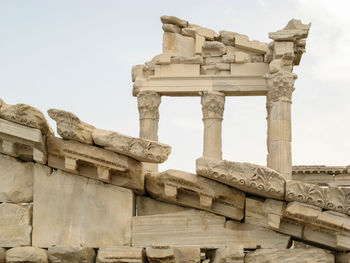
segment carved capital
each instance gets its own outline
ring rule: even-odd
[[[201,97],[202,110],[203,114],[203,119],[212,118],[223,119],[224,106],[225,102],[225,97],[224,95],[219,93],[203,92],[202,96]]]
[[[140,119],[153,119],[158,120],[159,118],[159,106],[161,102],[161,97],[157,92],[151,91],[143,91],[138,93],[137,97],[138,101],[138,107],[139,111]]]
[[[279,101],[284,100],[291,102],[292,97],[292,93],[294,90],[294,82],[297,77],[297,75],[293,73],[286,70],[280,70],[276,72],[271,74],[268,74],[265,76],[267,81],[268,90],[267,99],[267,103],[269,107],[272,103]]]

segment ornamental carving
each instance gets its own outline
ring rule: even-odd
[[[288,181],[286,185],[286,201],[296,201],[320,207],[325,209],[330,210],[336,211],[345,214],[350,215],[350,188],[334,187],[323,187],[313,184],[305,183],[298,181]]]
[[[161,97],[157,92],[149,91],[142,91],[144,92],[139,92],[137,96],[138,100],[138,107],[139,111],[140,119],[151,119],[158,120],[159,118],[159,106],[161,102]]]
[[[280,69],[280,70],[276,72],[271,74],[267,74],[265,77],[267,81],[268,88],[267,99],[268,105],[270,105],[275,102],[283,100],[291,101],[292,97],[292,93],[294,90],[294,82],[297,77],[297,75],[293,73],[286,70]]]
[[[285,184],[285,180],[282,175],[275,171],[266,167],[247,163],[230,162],[225,160],[220,160],[205,158],[198,158],[196,164],[196,172],[200,175],[220,182],[224,184],[232,186],[243,191],[265,197],[284,200]]]
[[[225,102],[225,97],[224,95],[207,92],[203,92],[202,96],[201,97],[202,110],[203,114],[203,119],[210,118],[214,118],[223,119],[223,115]]]

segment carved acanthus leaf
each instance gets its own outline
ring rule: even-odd
[[[142,91],[137,94],[138,102],[138,106],[140,117],[140,119],[159,119],[159,106],[161,102],[161,97],[157,92],[149,91]]]
[[[209,118],[215,118],[222,119],[223,117],[224,108],[225,102],[225,96],[221,94],[212,93],[208,92],[204,92],[201,98],[202,110],[204,119]]]

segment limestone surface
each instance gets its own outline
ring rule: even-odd
[[[252,252],[247,253],[245,259],[245,263],[309,263],[313,262],[322,263],[334,263],[334,256],[328,252],[322,249],[313,248],[305,249],[301,248],[299,249],[262,249]]]
[[[149,263],[178,263],[179,261],[177,257],[176,253],[173,248],[167,247],[148,247],[146,248],[146,252],[147,258]]]
[[[34,163],[30,162],[22,162],[12,157],[5,155],[0,154],[0,202],[21,203],[28,203],[32,202],[33,198],[34,169]]]
[[[152,215],[165,214],[179,212],[191,209],[177,205],[163,202],[144,196],[139,196],[139,194],[136,198],[137,216],[143,216]]]
[[[217,249],[214,253],[211,263],[244,263],[244,255],[243,246],[239,246],[235,247],[229,247]]]
[[[34,246],[46,248],[57,245],[67,246],[100,247],[108,246],[129,245],[131,242],[131,222],[134,211],[134,196],[131,190],[104,183],[58,170],[52,172],[50,168],[36,164],[34,170],[34,196],[33,239],[32,241]]]
[[[62,170],[115,185],[132,189],[141,194],[144,192],[144,175],[142,171],[142,164],[138,161],[132,158],[98,147],[81,143],[76,141],[68,140],[64,140],[51,136],[47,137],[48,157],[48,166]]]
[[[135,159],[143,162],[156,163],[161,163],[165,161],[168,157],[171,151],[171,147],[168,145],[160,143],[155,141],[127,136],[116,132],[98,129],[95,129],[92,134],[94,142],[97,145],[103,146],[104,148],[124,155],[129,156]]]
[[[82,121],[74,114],[70,112],[62,110],[54,109],[48,109],[48,113],[51,118],[56,121],[58,135],[59,134],[62,138],[74,140],[84,143],[89,144],[93,144],[92,133],[95,127],[87,123]]]
[[[21,246],[31,246],[31,236],[32,228],[31,223],[32,213],[32,209],[31,205],[25,205],[6,203],[0,203],[0,247],[8,247],[6,248]]]
[[[96,254],[94,249],[92,248],[80,247],[72,247],[57,246],[53,247],[48,248],[48,254],[49,262],[52,263],[95,263]]]
[[[188,247],[215,248],[225,247],[225,225],[225,218],[220,216],[214,215],[203,211],[189,210],[187,211],[160,215],[144,216],[137,216],[133,218],[132,239],[132,246],[148,246],[151,244],[157,246]]]
[[[9,249],[6,253],[6,262],[9,263],[46,263],[50,262],[48,260],[47,251],[43,249],[35,247],[14,247],[16,248]]]
[[[269,168],[257,165],[246,163],[230,162],[230,161],[207,158],[199,158],[196,162],[196,172],[200,175],[234,187],[243,191],[253,194],[269,198],[284,199],[285,187],[285,179],[277,172]]]
[[[118,246],[114,247],[110,247],[100,248],[97,255],[97,259],[96,262],[99,263],[113,263],[117,262],[124,263],[144,263],[145,261],[145,253],[143,248],[141,247],[131,247]]]
[[[4,248],[0,248],[0,263],[5,263],[5,254],[6,250]]]
[[[46,119],[41,111],[29,105],[25,104],[19,104],[13,105],[7,104],[2,100],[0,98],[0,118],[26,126],[38,129],[45,135],[49,135],[54,134]]]
[[[233,219],[240,220],[243,218],[244,205],[245,201],[245,194],[238,190],[202,177],[197,175],[177,170],[168,170],[161,173],[150,173],[146,175],[146,190],[153,198],[168,202],[204,210],[228,217]]]

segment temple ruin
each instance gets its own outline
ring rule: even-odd
[[[0,263],[161,263],[217,263],[310,262],[339,263],[350,262],[350,166],[292,166],[292,139],[291,114],[292,96],[297,75],[292,70],[301,63],[311,24],[303,24],[300,20],[292,19],[283,29],[269,33],[270,43],[253,41],[243,34],[226,31],[216,32],[173,16],[162,16],[163,51],[150,61],[132,68],[133,95],[138,103],[140,130],[138,138],[98,128],[81,120],[73,113],[58,109],[48,109],[48,115],[56,122],[58,138],[42,113],[34,107],[24,104],[9,105],[0,99]],[[158,164],[165,162],[171,153],[171,146],[158,141],[159,108],[162,96],[200,96],[203,116],[203,155],[197,157],[195,174],[174,169],[159,171]],[[267,115],[267,166],[222,159],[222,126],[226,96],[265,96]]]

